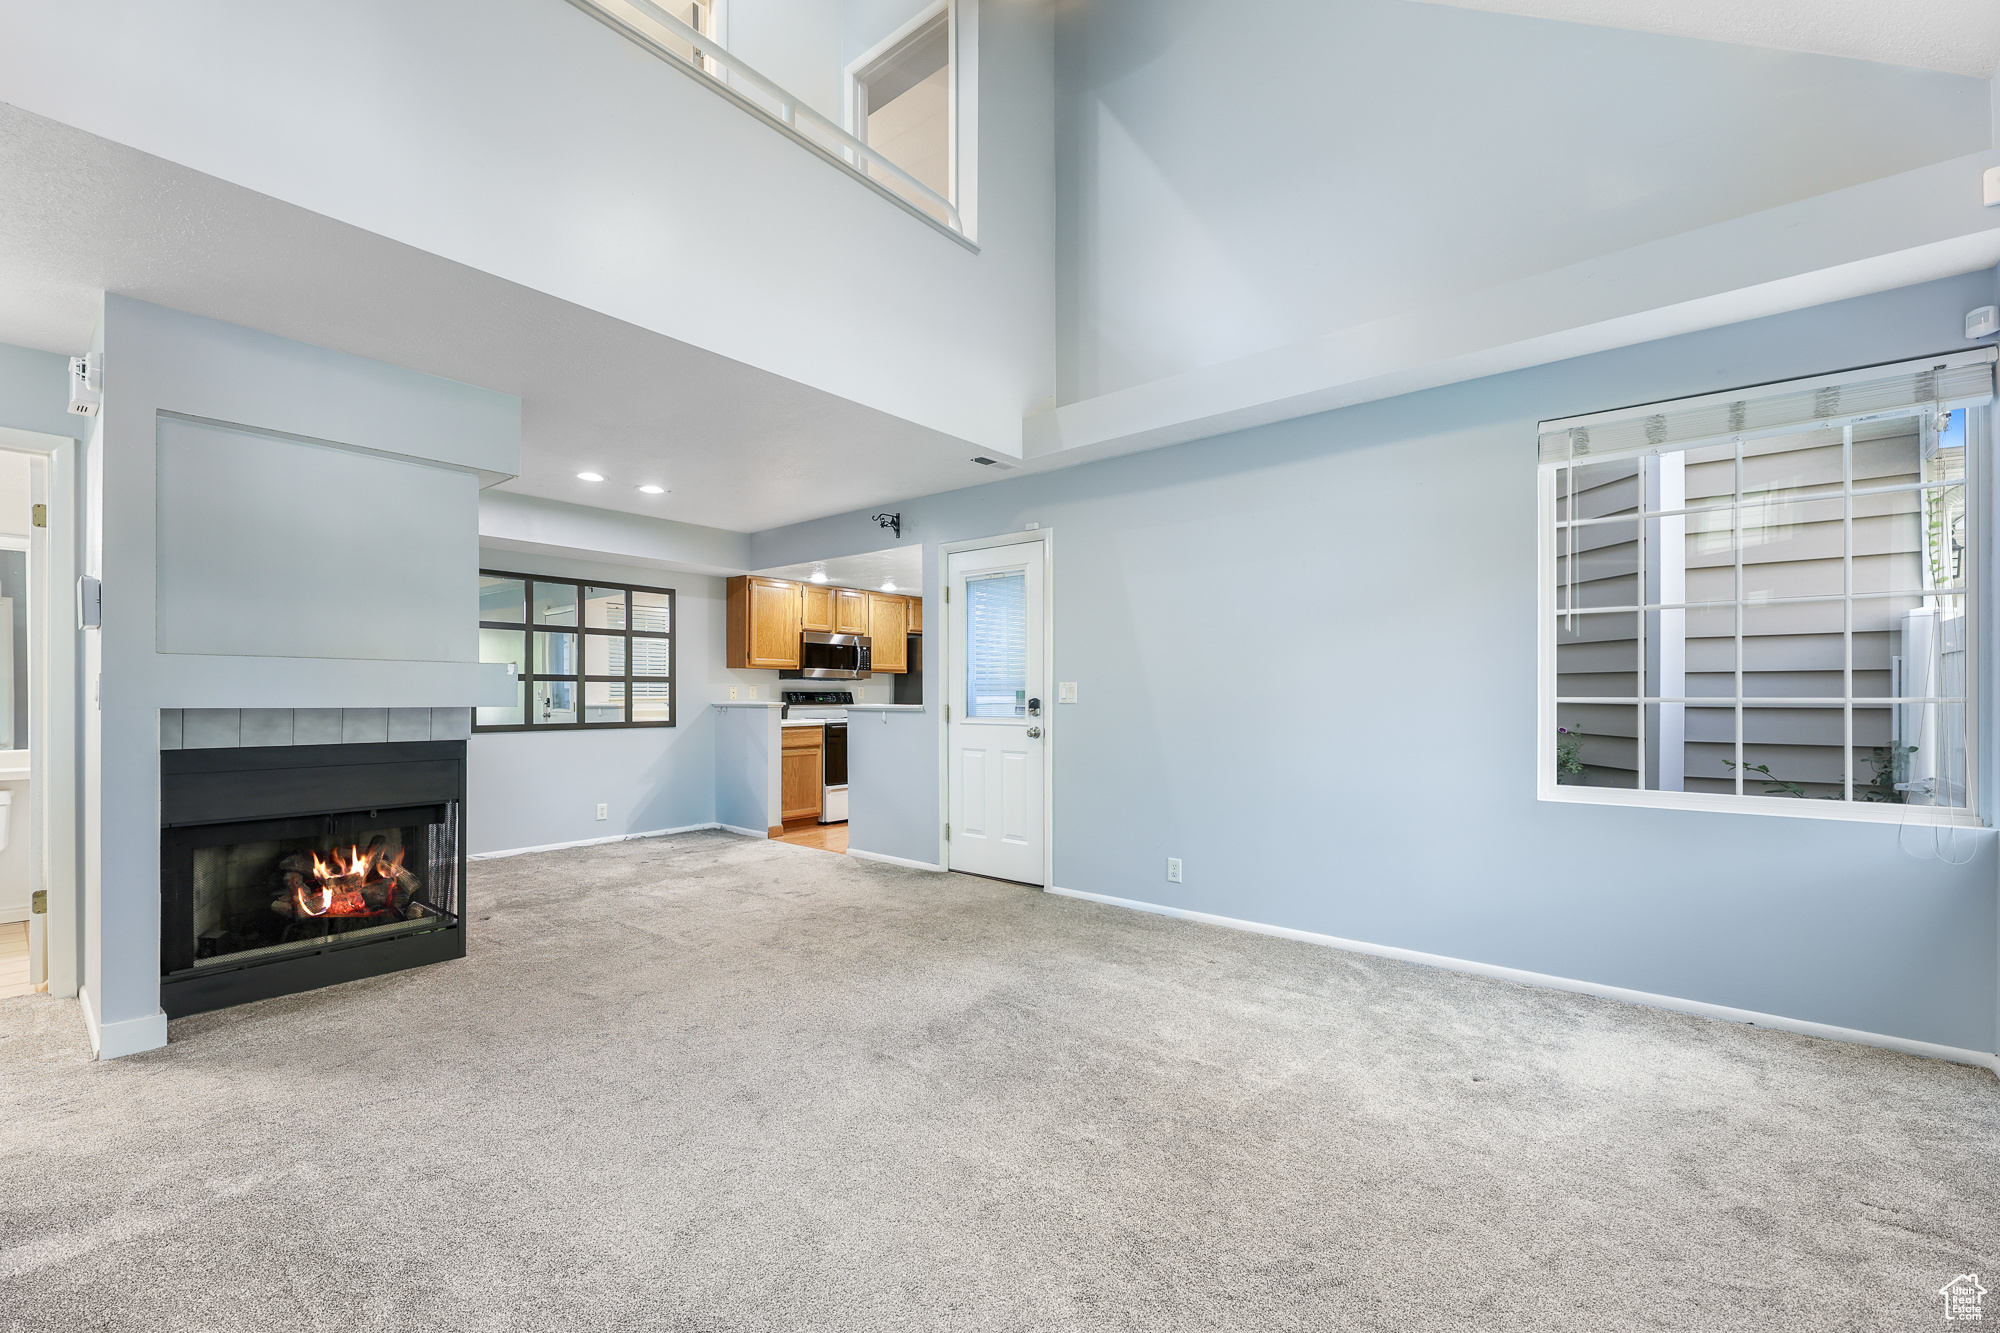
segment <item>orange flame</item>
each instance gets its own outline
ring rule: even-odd
[[[317,853],[313,854],[312,878],[318,881],[316,888],[295,888],[294,897],[297,914],[306,917],[326,917],[367,916],[380,914],[386,907],[370,907],[361,891],[371,883],[386,885],[392,890],[398,879],[404,855],[402,847],[391,851],[373,848],[364,850],[351,845],[345,855],[334,849],[326,861]]]

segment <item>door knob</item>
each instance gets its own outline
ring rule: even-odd
[[[1041,728],[1036,726],[1032,726],[1027,729],[1026,735],[1030,739],[1039,739],[1042,734]]]

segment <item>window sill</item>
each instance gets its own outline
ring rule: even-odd
[[[1537,799],[1561,803],[1622,806],[1635,808],[1845,821],[1896,826],[1960,828],[1985,832],[1989,826],[1974,813],[1931,814],[1931,807],[1868,804],[1752,795],[1653,792],[1616,788],[1567,786],[1544,781]]]

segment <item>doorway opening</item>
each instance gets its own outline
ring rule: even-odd
[[[894,802],[895,769],[887,769],[880,736],[870,735],[850,746],[857,724],[880,720],[880,710],[921,706],[923,689],[923,568],[921,544],[910,545],[765,569],[742,579],[740,618],[745,653],[730,666],[777,668],[771,697],[778,703],[777,804],[769,835],[775,840],[841,854],[848,852],[851,816],[858,812],[863,825],[886,802]],[[769,672],[745,668],[738,690],[758,690],[757,678]]]
[[[55,588],[67,589],[75,573],[71,494],[78,446],[72,439],[0,427],[0,1001],[36,994],[75,996],[80,972],[75,811],[75,724],[72,710],[77,641],[67,616],[52,615]]]

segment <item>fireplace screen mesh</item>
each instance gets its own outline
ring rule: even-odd
[[[365,818],[348,817],[338,831],[288,837],[266,837],[189,849],[194,968],[245,963],[269,956],[437,928],[454,920],[458,907],[458,805],[454,802],[433,809],[434,818],[367,827]]]

